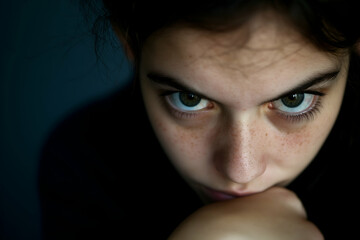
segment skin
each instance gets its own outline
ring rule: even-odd
[[[234,240],[256,239],[271,240],[287,239],[296,240],[322,240],[324,239],[321,233],[314,224],[306,220],[305,212],[301,203],[293,193],[283,188],[274,187],[262,193],[208,205],[200,209],[190,216],[179,226],[175,230],[168,239],[170,240],[201,239],[217,240],[221,239]]]
[[[154,130],[170,160],[182,176],[206,203],[221,200],[230,199],[262,192],[275,186],[285,187],[299,175],[314,158],[326,139],[337,117],[342,101],[348,69],[349,57],[347,53],[332,55],[316,48],[299,34],[279,16],[271,12],[264,12],[256,15],[244,25],[228,32],[214,33],[179,24],[155,33],[145,42],[140,63],[140,82],[146,108]],[[319,108],[306,118],[299,120],[290,120],[277,107],[275,98],[298,86],[317,74],[332,71],[340,71],[333,80],[311,86],[308,90],[319,92],[326,95],[316,98],[321,102]],[[180,84],[188,87],[205,96],[205,107],[189,114],[174,109],[174,105],[168,95],[163,97],[165,91],[180,91],[176,87],[151,80],[147,75],[153,72],[177,79]]]

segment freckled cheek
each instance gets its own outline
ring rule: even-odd
[[[202,141],[201,132],[198,128],[190,129],[180,125],[172,117],[162,106],[158,99],[153,97],[156,94],[151,94],[147,91],[145,91],[144,97],[149,118],[156,135],[170,161],[181,174],[186,176],[197,175],[196,172],[200,169],[204,168],[207,153],[205,150],[207,149]]]
[[[294,154],[298,155],[302,155],[305,151],[306,153],[311,141],[310,133],[309,135],[307,132],[300,132],[300,133],[293,134],[295,133],[285,134],[279,137],[278,138],[281,145],[282,152]]]
[[[202,136],[202,131],[185,129],[180,126],[176,125],[171,121],[164,121],[159,118],[153,122],[153,126],[161,144],[169,159],[180,172],[183,175],[189,175],[200,174],[195,172],[205,167],[207,160],[207,155],[208,151],[206,151],[207,147]]]
[[[284,133],[279,135],[274,138],[277,143],[276,151],[277,151],[279,155],[284,156],[278,160],[280,161],[284,161],[280,163],[288,166],[297,166],[296,170],[300,171],[310,163],[314,158],[320,149],[327,136],[329,130],[327,127],[320,129],[314,125],[314,126],[302,129],[295,132],[288,133]]]

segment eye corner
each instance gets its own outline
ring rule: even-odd
[[[275,110],[276,108],[273,103],[275,101],[271,101],[273,102],[266,103],[267,108],[271,110]]]

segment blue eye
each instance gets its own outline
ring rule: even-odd
[[[277,100],[272,103],[274,108],[284,113],[293,114],[299,114],[303,113],[312,108],[312,107],[318,96],[314,95],[315,94],[301,93],[295,93]]]
[[[176,109],[179,111],[187,111],[185,112],[197,111],[208,108],[210,101],[202,98],[194,94],[186,92],[176,92],[170,94],[166,96],[167,101]]]
[[[309,120],[313,118],[315,114],[319,109],[321,105],[321,97],[325,94],[318,92],[313,92],[309,93],[295,93],[284,97],[272,102],[270,106],[274,109],[287,120],[294,122],[299,121],[305,119]]]

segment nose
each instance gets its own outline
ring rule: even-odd
[[[233,182],[241,184],[246,184],[261,176],[265,171],[267,163],[265,158],[264,149],[265,148],[263,136],[261,133],[261,129],[255,122],[248,119],[248,121],[234,121],[228,124],[220,130],[216,142],[214,154],[215,167],[224,177]]]

